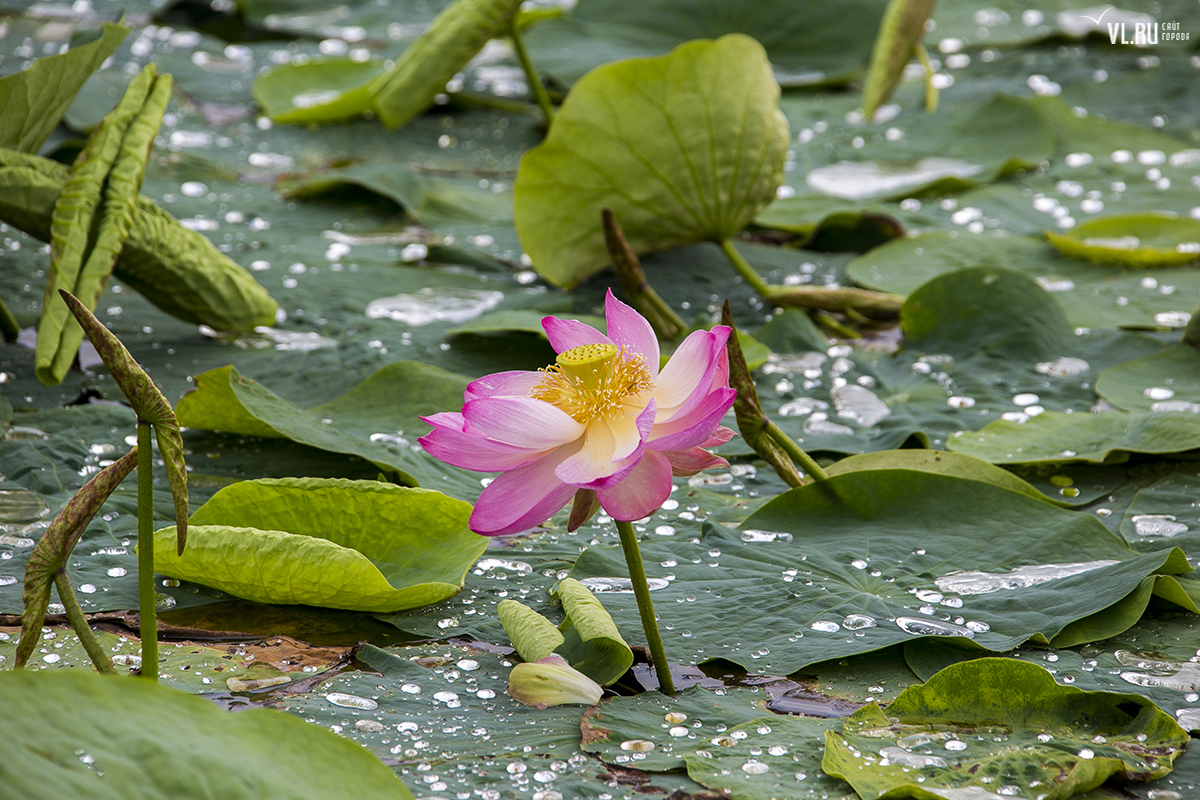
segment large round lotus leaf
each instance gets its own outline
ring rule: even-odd
[[[911,797],[924,799],[1014,797],[1030,800],[1062,799],[1097,787],[1114,774],[1131,781],[1146,781],[1166,776],[1190,739],[1175,721],[1146,698],[1128,694],[1093,692],[1058,685],[1045,668],[1011,659],[987,658],[956,664],[931,677],[927,683],[908,688],[882,712],[877,704],[868,705],[844,721],[841,733],[828,731],[822,767],[828,773],[847,780],[864,800],[886,797]]]
[[[568,15],[539,23],[526,34],[530,51],[538,68],[567,83],[574,82],[591,69],[617,59],[660,55],[689,40],[715,38],[732,33],[748,34],[764,46],[778,80],[785,88],[843,82],[855,76],[866,65],[884,7],[884,0],[846,0],[834,6],[810,0],[795,2],[731,2],[727,0],[645,0],[633,3],[622,0],[583,0]],[[856,25],[844,25],[846,19],[856,19]]]
[[[994,484],[914,470],[880,469],[840,474],[777,496],[748,518],[737,532],[708,522],[698,542],[664,540],[643,542],[642,552],[650,578],[660,580],[652,590],[668,657],[683,664],[725,659],[770,674],[787,674],[813,663],[871,651],[928,635],[966,638],[996,653],[1033,639],[1075,643],[1115,635],[1138,620],[1156,587],[1154,574],[1180,574],[1192,569],[1182,552],[1168,548],[1140,556],[1093,517],[1077,514]],[[571,575],[578,579],[623,577],[627,574],[619,548],[592,547],[580,556]],[[632,593],[611,591],[601,597],[619,627],[636,644],[639,617]]]
[[[982,266],[1003,267],[1027,273],[1055,296],[1073,325],[1088,328],[1123,327],[1184,327],[1200,290],[1200,271],[1159,268],[1133,270],[1118,266],[1094,264],[1062,255],[1049,243],[1036,237],[1007,235],[1003,232],[974,234],[957,231],[937,231],[908,238],[894,240],[852,260],[847,267],[847,276],[859,284],[873,289],[907,295],[937,275],[967,267]],[[1172,287],[1170,294],[1159,291],[1159,284]]]
[[[714,41],[690,42],[661,57],[626,60],[595,69],[576,84],[556,116],[546,140],[523,156],[515,184],[515,224],[523,246],[540,274],[555,285],[570,287],[610,263],[601,224],[602,208],[612,209],[630,244],[638,252],[660,251],[681,244],[732,237],[772,200],[782,180],[789,138],[787,122],[778,109],[779,89],[762,46],[745,35],[731,34]]]
[[[1132,412],[1184,411],[1194,413],[1200,412],[1200,349],[1185,341],[1181,344],[1150,355],[1120,363],[1105,369],[1096,380],[1095,392],[1114,406]]]
[[[218,588],[236,596],[264,603],[301,604],[386,613],[433,604],[459,592],[468,570],[488,544],[467,527],[470,505],[436,492],[371,481],[332,479],[264,479],[237,483],[222,490],[190,517],[189,533],[195,529],[182,556],[165,545],[175,533],[172,527],[155,532],[156,569],[163,574]]]
[[[1146,414],[1105,413],[1101,414],[1073,414],[1048,412],[1023,421],[996,420],[978,431],[960,433],[948,439],[947,448],[998,464],[1022,464],[1040,462],[1072,462],[1113,463],[1127,460],[1129,453],[1164,454],[1183,452],[1200,448],[1200,416],[1191,412],[1167,412]]]
[[[1046,231],[1046,238],[1067,256],[1094,262],[1107,263],[1136,267],[1177,266],[1194,262],[1200,258],[1200,221],[1179,217],[1172,213],[1144,213],[1103,217],[1087,221],[1063,233]]]
[[[100,800],[293,800],[302,797],[352,797],[358,800],[403,800],[412,796],[387,767],[357,745],[292,716],[266,709],[253,709],[230,715],[209,701],[137,679],[104,676],[78,671],[0,673],[0,756],[0,782],[4,796],[26,800],[61,800],[66,797]]]

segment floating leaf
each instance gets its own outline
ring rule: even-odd
[[[900,469],[924,471],[991,483],[997,486],[1060,505],[1065,505],[1061,501],[1048,497],[1029,483],[1010,472],[981,459],[958,452],[914,449],[882,451],[849,456],[834,463],[826,471],[831,475],[878,469]]]
[[[950,666],[921,685],[910,687],[888,706],[886,714],[872,703],[845,720],[841,733],[827,732],[823,770],[850,782],[861,797],[869,800],[902,793],[935,797],[1012,796],[1036,800],[1049,797],[1063,798],[1095,788],[1114,775],[1137,782],[1164,777],[1189,740],[1185,731],[1147,699],[1135,695],[1084,691],[1058,685],[1044,668],[1010,659],[981,659]]]
[[[298,478],[245,481],[223,488],[191,517],[189,546],[183,555],[165,553],[156,561],[156,569],[164,574],[218,588],[233,595],[263,603],[300,604],[385,613],[431,604],[455,595],[461,588],[467,571],[488,544],[467,528],[470,506],[434,491],[401,487],[373,481]],[[156,544],[162,545],[174,536],[173,528],[155,532]]]
[[[309,409],[302,409],[249,378],[244,377],[232,366],[211,370],[196,377],[196,390],[180,399],[179,414],[184,426],[252,436],[283,437],[318,449],[358,456],[400,474],[407,483],[445,491],[457,497],[474,499],[480,491],[477,476],[443,465],[416,448],[415,439],[427,429],[419,417],[459,408],[469,379],[426,364],[404,361],[384,366],[335,401]]]
[[[520,4],[519,0],[456,0],[440,13],[418,39],[409,46],[391,70],[375,79],[369,87],[375,111],[388,128],[400,127],[430,106],[437,94],[445,91],[445,86],[483,47],[489,40],[503,34]]]
[[[232,715],[209,701],[144,681],[99,676],[78,671],[0,672],[0,703],[6,710],[0,728],[6,746],[5,783],[14,796],[36,800],[71,797],[111,800],[130,797],[131,787],[154,787],[165,796],[186,800],[244,796],[273,800],[295,797],[295,788],[329,796],[349,795],[366,800],[411,800],[411,794],[387,767],[357,745],[293,717],[269,709],[253,709]]]
[[[1158,618],[1148,616],[1117,637],[1085,648],[1048,650],[1034,645],[1013,650],[1008,656],[1052,669],[1056,682],[1088,691],[1133,692],[1148,698],[1165,711],[1176,716],[1182,728],[1194,730],[1200,727],[1200,718],[1186,696],[1197,688],[1195,670],[1190,661],[1195,655],[1194,641],[1200,628],[1200,618],[1194,615],[1168,614]],[[992,655],[965,642],[925,639],[904,645],[904,659],[924,681],[951,664]]]
[[[777,109],[779,90],[761,45],[744,35],[732,34],[716,40],[683,44],[666,56],[617,62],[597,69],[577,83],[562,106],[545,141],[524,155],[515,184],[515,221],[522,243],[540,274],[555,285],[570,287],[609,264],[600,211],[610,207],[634,251],[643,253],[701,241],[726,239],[739,231],[772,199],[781,180],[789,137],[787,122]]]
[[[858,795],[843,781],[825,774],[821,769],[821,754],[825,734],[840,725],[840,720],[819,719],[800,716],[770,716],[743,723],[698,744],[693,751],[685,755],[689,777],[724,796],[748,800],[769,800],[786,797],[790,800],[858,800]]]
[[[947,444],[950,449],[978,457],[995,464],[1022,464],[1042,462],[1122,463],[1133,453],[1162,454],[1179,453],[1200,448],[1200,416],[1189,412],[1075,414],[1047,412],[1021,423],[998,419],[976,432],[964,432],[951,438]]]
[[[1090,220],[1062,233],[1047,230],[1046,237],[1051,243],[1067,256],[1084,260],[1139,268],[1179,266],[1200,260],[1200,221],[1180,217],[1172,213],[1143,213],[1102,217]]]
[[[637,769],[656,771],[685,768],[685,759],[693,746],[706,747],[710,739],[737,725],[766,715],[766,698],[762,691],[737,688],[717,692],[697,686],[678,692],[673,698],[656,692],[609,698],[585,712],[581,722],[583,750],[595,754],[608,763],[627,763],[631,753],[638,753]]]
[[[952,636],[970,640],[996,653],[1030,640],[1057,641],[1064,631],[1073,644],[1088,632],[1099,639],[1118,634],[1139,618],[1156,586],[1155,574],[1180,575],[1192,569],[1181,551],[1167,548],[1140,556],[1095,519],[992,484],[926,472],[894,469],[845,473],[780,494],[749,517],[737,532],[706,522],[699,542],[646,541],[641,544],[657,608],[676,609],[675,629],[663,637],[668,657],[682,664],[722,659],[782,675],[820,661],[840,658],[927,636]],[[580,556],[571,575],[577,579],[626,576],[619,548],[592,547]],[[599,595],[621,630],[637,630],[637,609],[631,592],[611,591]],[[1089,627],[1070,627],[1086,619]]]
[[[787,88],[843,84],[857,77],[866,66],[886,0],[845,0],[835,7],[807,1],[799,10],[788,3],[766,2],[732,6],[724,0],[646,0],[634,4],[617,0],[583,0],[562,18],[540,23],[526,35],[536,65],[567,85],[573,83],[590,70],[618,59],[661,55],[690,40],[715,39],[730,33],[746,34],[763,44],[779,83]],[[844,24],[847,19],[856,20],[854,25]]]
[[[1195,297],[1200,296],[1200,272],[1179,269],[1134,271],[1125,268],[1087,263],[1061,255],[1052,245],[1035,237],[985,233],[973,235],[957,231],[936,231],[889,242],[853,260],[847,267],[847,275],[858,284],[874,289],[906,295],[937,275],[967,267],[990,266],[1022,271],[1053,293],[1074,326],[1097,329],[1119,326],[1148,328],[1185,326]],[[1169,295],[1143,287],[1160,283],[1174,287]]]
[[[52,521],[30,555],[25,570],[21,639],[15,656],[15,666],[19,668],[26,663],[36,647],[40,637],[56,573],[66,568],[68,559],[87,526],[117,486],[133,471],[137,463],[137,451],[136,447],[93,477],[77,494],[72,497]]]
[[[541,321],[548,315],[544,312],[522,309],[504,309],[486,314],[478,318],[452,328],[447,331],[448,335],[459,335],[470,334],[483,335],[495,333],[512,332],[530,333],[544,339],[547,335]],[[606,320],[602,317],[584,314],[555,313],[556,318],[576,320],[602,331],[606,329]]]
[[[208,238],[181,225],[178,220],[145,197],[139,196],[129,232],[113,270],[116,277],[166,312],[188,322],[207,325],[218,330],[247,330],[274,323],[278,305],[247,271],[224,256]],[[51,160],[0,148],[0,218],[43,241],[49,242],[53,207],[68,177],[68,168]]]
[[[105,22],[93,40],[56,55],[37,59],[26,69],[0,79],[0,147],[31,153],[39,150],[88,78],[117,48],[128,34],[130,29],[122,25]]]
[[[372,108],[371,83],[386,70],[381,59],[360,61],[349,58],[331,58],[273,67],[256,78],[252,87],[253,96],[265,115],[276,122],[301,124],[338,122],[359,117]]]

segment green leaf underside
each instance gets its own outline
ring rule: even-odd
[[[175,217],[144,196],[139,196],[128,234],[112,272],[114,276],[171,315],[187,322],[207,325],[217,330],[247,330],[274,323],[278,305],[247,271],[230,260],[206,237],[183,226]],[[53,207],[68,178],[68,168],[55,161],[0,148],[0,184],[6,189],[0,193],[0,217],[47,243],[50,239]]]
[[[1130,414],[1115,412],[1099,414],[1048,413],[1031,418],[1023,424],[998,419],[976,432],[968,432],[950,439],[948,445],[951,449],[997,464],[1021,464],[1045,462],[1088,462],[1097,464],[1124,461],[1132,453],[1153,454],[1180,453],[1200,448],[1200,416],[1185,412],[1163,412],[1147,414]]]
[[[408,483],[442,491],[456,497],[475,499],[479,490],[478,480],[423,453],[410,449],[427,427],[418,417],[460,407],[468,378],[419,362],[397,362],[381,368],[337,400],[309,409],[300,408],[251,379],[241,376],[233,366],[214,369],[196,377],[197,390],[184,396],[177,407],[181,425],[249,436],[281,437],[331,452],[355,455],[398,473]],[[371,436],[378,433],[407,442],[372,441]]]
[[[1014,660],[988,658],[956,664],[931,677],[927,683],[907,689],[883,711],[872,703],[845,720],[841,733],[828,731],[823,767],[827,773],[846,779],[865,800],[887,797],[945,798],[1007,796],[1060,799],[1094,788],[1115,774],[1137,782],[1164,777],[1189,739],[1172,718],[1138,695],[1084,691],[1058,685],[1043,667]],[[965,744],[946,748],[949,741]]]
[[[181,557],[173,552],[159,554],[156,568],[164,574],[208,585],[257,602],[309,605],[386,613],[432,604],[458,593],[468,570],[488,544],[466,527],[470,506],[436,492],[375,482],[338,479],[264,479],[238,483],[221,490],[190,519],[188,548]],[[163,529],[154,534],[159,545],[172,540],[174,529]]]
[[[6,710],[0,725],[6,755],[0,773],[11,796],[39,800],[74,796],[107,800],[135,796],[149,800],[211,800],[234,797],[254,797],[266,800],[294,798],[297,785],[318,794],[364,798],[411,798],[411,794],[386,766],[356,745],[286,714],[258,708],[231,715],[207,700],[138,680],[105,677],[77,671],[0,673],[0,703]],[[84,764],[81,753],[94,759]]]
[[[522,659],[529,663],[536,662],[553,654],[565,641],[563,636],[552,622],[534,610],[515,600],[501,600],[497,607],[497,615],[503,626],[504,631]]]
[[[129,33],[129,27],[105,22],[102,26],[99,38],[57,55],[38,59],[28,69],[0,78],[0,146],[28,153],[37,152],[55,127],[87,79],[117,48]]]
[[[881,105],[886,102],[901,80],[908,64],[913,58],[915,49],[920,45],[925,33],[925,26],[935,7],[937,0],[891,0],[886,11],[875,44],[863,89],[863,110],[868,117],[872,117]]]
[[[567,578],[558,585],[556,593],[563,607],[565,618],[559,629],[565,640],[556,649],[573,667],[602,685],[611,684],[623,675],[633,663],[633,653],[622,637],[611,617],[597,598],[577,581]]]
[[[729,238],[742,228],[772,199],[781,180],[788,141],[788,124],[776,107],[780,93],[761,45],[744,35],[732,34],[716,40],[683,44],[667,56],[618,62],[599,68],[578,82],[559,111],[546,140],[523,156],[515,185],[515,224],[522,243],[540,274],[555,285],[570,287],[609,264],[601,223],[601,209],[611,207],[631,247],[640,254],[694,242]]]
[[[781,494],[743,522],[739,533],[707,522],[700,543],[646,541],[641,548],[651,579],[669,573],[675,579],[652,593],[657,607],[679,609],[682,618],[664,640],[668,657],[683,664],[720,658],[783,675],[817,662],[871,651],[924,636],[958,636],[998,653],[1030,640],[1053,641],[1060,635],[1114,636],[1138,618],[1151,596],[1142,586],[1149,575],[1188,573],[1191,568],[1181,550],[1166,548],[1139,556],[1099,522],[994,484],[911,470],[879,469],[843,474]],[[592,547],[576,561],[573,578],[625,576],[618,549]],[[608,592],[600,595],[621,631],[637,630],[637,613],[632,594]],[[955,592],[956,575],[979,571],[995,590],[971,594],[971,586]],[[1037,564],[1060,577],[1042,581],[1025,579]],[[1070,627],[1087,618],[1087,626]]]
[[[300,124],[337,122],[358,117],[371,108],[370,83],[385,71],[381,60],[356,61],[349,58],[331,58],[300,64],[291,64],[275,67],[255,80],[252,89],[254,97],[266,115],[275,122]]]

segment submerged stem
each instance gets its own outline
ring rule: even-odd
[[[554,109],[548,93],[543,85],[530,56],[523,39],[523,34],[514,14],[513,22],[510,26],[510,35],[517,55],[531,89],[544,116],[547,128],[553,123]]]
[[[151,424],[139,419],[137,427],[138,435],[138,565],[139,631],[141,639],[142,659],[141,676],[155,683],[158,677],[158,656],[153,528],[153,460],[151,440]]]
[[[766,297],[770,292],[770,285],[762,277],[736,249],[730,239],[724,239],[719,243],[721,248],[739,274],[760,296]]]
[[[642,624],[648,643],[661,691],[665,694],[674,696],[675,690],[671,674],[654,612],[653,605],[636,534],[631,523],[617,520],[616,524],[635,595]]]
[[[117,674],[110,659],[95,637],[74,592],[64,567],[55,574],[55,585],[67,616],[82,645],[100,674]]]
[[[775,422],[768,420],[765,427],[765,431],[796,462],[817,481],[826,480],[829,476],[816,461],[781,429]]]

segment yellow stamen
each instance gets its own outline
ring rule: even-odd
[[[553,404],[578,421],[585,423],[618,411],[627,397],[652,389],[654,385],[643,357],[610,344],[590,344],[574,348],[558,355],[555,364],[543,369],[544,377],[530,392],[531,397]]]

